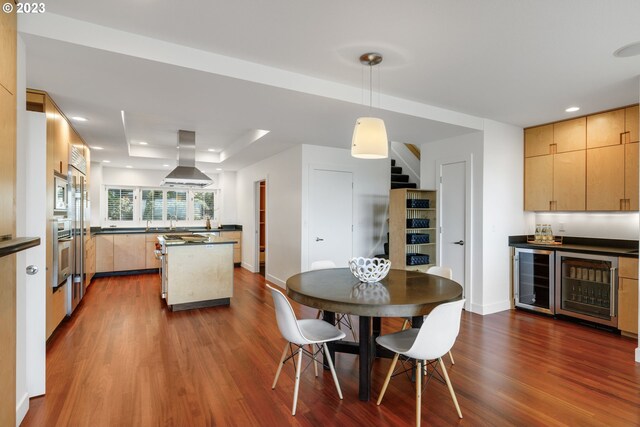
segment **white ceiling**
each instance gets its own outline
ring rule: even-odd
[[[205,171],[235,170],[291,146],[303,143],[348,148],[355,118],[367,114],[367,69],[356,60],[361,53],[378,50],[385,58],[375,73],[374,115],[385,118],[390,140],[418,144],[481,129],[483,117],[524,127],[639,102],[640,56],[618,59],[611,54],[621,46],[640,40],[640,3],[636,0],[547,0],[527,1],[501,0],[406,0],[399,2],[362,0],[313,2],[296,0],[248,1],[210,1],[112,0],[105,2],[58,0],[47,3],[44,15],[20,15],[19,29],[27,48],[27,86],[48,91],[68,116],[83,115],[90,121],[74,125],[89,144],[106,148],[92,153],[92,160],[111,160],[110,165],[156,169],[175,164],[177,129],[196,130],[199,166]],[[577,104],[582,110],[571,115],[563,110]],[[269,130],[268,134],[254,142],[256,130]],[[147,141],[149,145],[141,148],[138,141]]]

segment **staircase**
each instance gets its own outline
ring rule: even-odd
[[[391,189],[404,188],[417,188],[417,183],[409,183],[409,175],[403,174],[402,171],[402,167],[396,166],[396,162],[393,158],[391,161]]]
[[[391,161],[391,189],[406,188],[417,188],[417,184],[409,182],[409,175],[403,174],[402,171],[402,167],[396,166],[396,162],[393,158]],[[384,254],[374,255],[377,257],[388,259],[389,253],[389,233],[387,233],[387,241],[384,245]]]

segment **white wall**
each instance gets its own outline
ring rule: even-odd
[[[470,272],[467,272],[467,297],[471,299],[470,310],[480,314],[488,314],[510,308],[510,262],[508,242],[508,235],[523,234],[526,229],[528,215],[522,211],[523,183],[523,156],[522,129],[486,119],[484,132],[476,132],[448,139],[421,144],[421,172],[422,188],[428,189],[439,188],[437,164],[453,161],[467,160],[471,162],[471,189]]]
[[[483,268],[482,281],[483,285],[482,306],[478,313],[487,314],[510,309],[510,253],[508,245],[508,236],[520,234],[526,229],[527,215],[523,211],[523,155],[523,132],[521,128],[485,119],[484,139],[483,186],[482,208],[483,212],[483,241],[482,246]]]
[[[483,178],[483,132],[475,132],[451,138],[422,144],[421,149],[421,189],[439,189],[439,172],[437,164],[454,161],[468,161],[471,165],[471,204],[470,208],[471,222],[471,230],[467,230],[470,237],[467,242],[470,247],[469,252],[470,262],[467,263],[470,271],[466,272],[467,281],[465,285],[467,289],[467,298],[470,298],[470,310],[476,312],[481,311],[482,303],[482,282],[483,261],[482,254],[482,223],[483,214],[482,210]]]
[[[538,213],[531,215],[527,224],[526,234],[534,234],[535,230],[535,224],[551,224],[554,235],[565,236],[618,239],[629,240],[638,240],[640,232],[640,225],[639,227],[640,215],[636,212],[631,213],[625,212],[612,212],[608,213],[600,212],[552,212],[547,213]]]
[[[301,271],[309,270],[308,250],[309,234],[308,236],[309,174],[313,167],[326,167],[330,169],[353,172],[353,233],[352,256],[361,256],[370,257],[384,252],[383,245],[386,241],[390,180],[390,159],[374,160],[367,160],[352,158],[349,149],[332,148],[309,145],[302,145],[302,210]]]
[[[105,186],[128,186],[161,188],[160,183],[169,171],[161,170],[133,169],[106,167],[102,164],[97,162],[91,162],[90,188],[91,208],[91,226],[107,226],[104,222],[104,215],[101,215],[101,206],[107,201],[104,190]],[[214,183],[206,189],[220,189],[220,196],[216,202],[219,206],[216,210],[221,224],[237,224],[237,217],[235,172],[226,172],[219,174],[208,174]],[[188,224],[182,222],[178,225],[204,225],[204,221],[198,223]],[[144,226],[146,222],[136,223],[131,226]],[[156,226],[169,225],[168,224],[155,224]]]
[[[256,257],[256,196],[255,198],[256,182],[266,179],[266,279],[283,287],[287,278],[300,271],[301,213],[301,168],[302,146],[297,146],[237,171],[236,184],[238,223],[243,226],[242,256],[242,266],[255,273],[260,265]]]

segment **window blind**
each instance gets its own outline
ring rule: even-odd
[[[167,191],[167,219],[186,220],[187,216],[187,191]]]
[[[133,216],[134,198],[133,189],[109,188],[107,191],[107,216],[108,220],[117,221],[133,221]]]
[[[193,192],[193,204],[194,220],[201,220],[207,218],[205,217],[213,218],[214,210],[214,192]]]
[[[163,219],[163,208],[164,194],[162,190],[142,190],[142,220],[158,221]]]

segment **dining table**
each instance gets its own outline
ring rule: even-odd
[[[376,345],[375,338],[379,336],[381,331],[381,319],[387,317],[412,317],[412,327],[418,328],[422,325],[423,317],[441,303],[459,300],[463,297],[463,287],[455,281],[439,276],[416,271],[393,269],[379,282],[370,283],[362,282],[354,276],[349,268],[332,268],[299,273],[287,279],[286,284],[287,295],[294,301],[306,306],[323,310],[323,319],[333,324],[335,320],[335,313],[357,315],[359,319],[358,334],[358,342],[343,340],[327,343],[333,360],[336,352],[350,353],[359,355],[359,400],[369,401],[371,393],[371,372],[373,361],[378,357],[391,357],[388,351]]]

